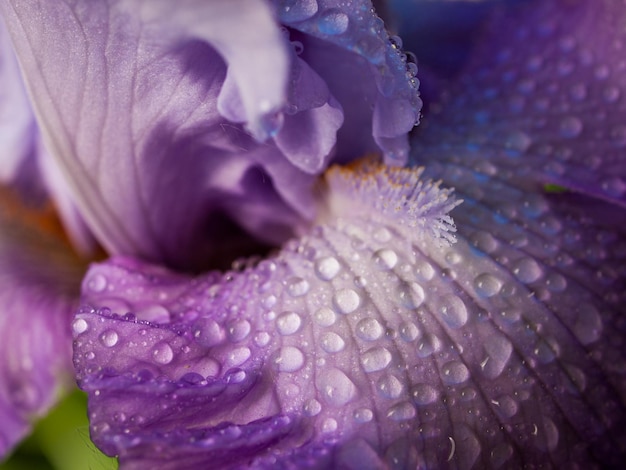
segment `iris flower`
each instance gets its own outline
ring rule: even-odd
[[[27,432],[29,419],[46,411],[73,376],[88,396],[92,440],[107,455],[118,456],[122,468],[403,468],[618,467],[626,454],[625,324],[626,286],[626,118],[623,49],[626,8],[621,1],[547,0],[522,2],[493,11],[463,67],[441,80],[433,67],[428,111],[409,145],[407,136],[421,113],[415,66],[366,1],[216,1],[115,0],[105,1],[1,1],[0,6],[28,91],[15,79],[5,101],[17,112],[5,121],[7,158],[0,169],[12,193],[3,194],[0,312],[3,355],[0,397],[0,448],[4,453]],[[241,257],[223,272],[211,268],[254,247],[241,229],[261,243],[281,247],[264,256]],[[5,34],[2,74],[17,74]],[[64,232],[39,201],[54,199]],[[83,259],[97,254],[99,244],[109,257],[86,268]],[[410,40],[418,36],[400,21]],[[72,337],[74,371],[69,365]]]

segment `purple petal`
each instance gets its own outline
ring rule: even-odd
[[[345,152],[350,156],[358,150],[346,148],[352,145],[355,140],[365,138],[363,128],[370,129],[377,146],[363,146],[365,150],[356,156],[383,149],[387,162],[396,165],[406,163],[408,156],[408,141],[405,134],[419,121],[419,114],[422,104],[417,90],[418,82],[415,76],[417,69],[414,64],[407,65],[407,57],[402,53],[399,37],[390,38],[381,20],[375,13],[369,0],[336,1],[332,0],[302,1],[277,1],[279,18],[284,25],[305,34],[297,37],[303,46],[302,56],[324,79],[346,114],[346,127],[340,132],[338,145],[340,157]],[[377,116],[386,118],[391,117],[391,125],[384,129],[376,124]]]
[[[521,179],[532,180],[539,184],[553,184],[626,205],[626,109],[625,100],[626,80],[621,68],[623,53],[620,45],[626,38],[623,26],[626,15],[626,9],[622,3],[609,1],[594,2],[553,0],[533,2],[514,8],[503,9],[492,21],[484,39],[477,48],[472,63],[464,72],[449,100],[445,103],[446,117],[437,118],[437,128],[455,129],[456,134],[440,135],[438,130],[424,130],[423,134],[430,142],[441,141],[454,148],[474,148],[477,152],[486,147],[506,148],[506,155],[498,154],[501,164]]]
[[[446,214],[456,203],[436,184],[419,182],[420,170],[373,170],[368,167],[330,172],[325,223],[286,247],[274,258],[221,275],[214,273],[191,279],[124,258],[93,266],[83,283],[83,300],[93,307],[83,309],[75,316],[75,364],[80,385],[89,393],[93,436],[98,445],[133,469],[158,454],[166,468],[219,459],[221,463],[256,468],[329,468],[440,467],[445,465],[515,467],[551,461],[555,466],[620,463],[626,418],[620,305],[624,303],[625,234],[601,220],[579,220],[569,205],[555,205],[554,218],[567,227],[562,236],[584,227],[578,249],[599,233],[615,242],[601,259],[585,259],[581,269],[606,269],[602,278],[590,276],[584,284],[571,264],[566,271],[555,263],[560,251],[541,241],[531,213],[547,201],[514,188],[491,193],[489,203],[507,205],[509,192],[520,193],[520,222],[493,235],[493,256],[485,256],[491,241],[482,234],[480,251],[464,239],[449,247],[453,223]],[[228,426],[241,439],[218,451],[214,444]],[[255,450],[247,444],[259,423],[266,423],[267,437]],[[456,210],[468,230],[477,205],[470,201],[466,217],[463,206]],[[524,212],[524,195],[533,204]],[[527,245],[513,243],[525,237]]]
[[[46,211],[38,211],[22,206],[3,189],[1,195],[0,216],[0,346],[2,350],[0,357],[0,459],[30,431],[32,423],[50,409],[59,397],[72,383],[70,318],[76,307],[75,302],[84,268],[79,262],[66,241],[50,228],[54,226]]]

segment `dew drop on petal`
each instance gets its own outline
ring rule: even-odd
[[[359,423],[365,423],[370,422],[373,418],[373,413],[370,409],[366,408],[359,408],[354,411],[353,416],[355,421]]]
[[[316,274],[321,280],[328,281],[333,279],[340,271],[341,267],[337,259],[333,257],[325,257],[316,261],[315,266],[315,270]]]
[[[459,328],[467,323],[468,319],[468,314],[467,309],[463,301],[458,297],[453,294],[443,295],[439,300],[439,312],[447,325],[451,328]]]
[[[334,353],[342,351],[345,347],[345,343],[343,339],[337,334],[333,332],[328,332],[322,334],[320,338],[320,343],[323,350],[329,353]]]
[[[173,360],[174,356],[172,348],[166,342],[162,342],[157,344],[152,351],[152,355],[154,359],[157,363],[165,365],[170,363]]]
[[[332,326],[336,321],[336,315],[334,311],[328,307],[322,307],[316,311],[313,316],[316,323],[321,326],[325,327]]]
[[[359,321],[356,326],[356,334],[362,339],[368,341],[374,341],[380,338],[384,333],[384,329],[380,323],[376,319],[372,318],[366,318]]]
[[[107,279],[103,274],[99,273],[94,273],[87,281],[87,287],[91,292],[98,293],[104,291],[107,286]]]
[[[354,312],[360,305],[361,299],[357,292],[352,289],[341,289],[335,293],[333,300],[338,312],[344,314],[348,314]]]
[[[417,355],[421,358],[425,358],[440,350],[441,346],[441,343],[438,337],[433,334],[427,333],[422,336],[422,338],[418,341],[417,348]]]
[[[300,329],[302,322],[301,318],[297,313],[293,312],[286,312],[277,317],[276,322],[277,328],[280,334],[285,335],[290,335],[296,333]]]
[[[398,257],[394,250],[388,249],[381,249],[376,251],[373,255],[373,260],[378,269],[383,270],[389,270],[393,269],[396,265],[398,261]]]
[[[400,336],[404,341],[409,342],[413,341],[419,336],[420,332],[418,328],[415,324],[406,322],[408,323],[404,323],[400,326],[399,333],[400,331]]]
[[[318,21],[318,28],[322,33],[330,35],[336,35],[344,33],[348,29],[349,23],[349,17],[344,13],[335,9],[330,9],[323,13]]]
[[[379,371],[384,369],[391,363],[392,357],[390,352],[385,347],[376,347],[364,352],[361,356],[361,363],[365,371],[369,373]]]
[[[205,347],[211,347],[221,343],[224,340],[225,334],[220,325],[217,324],[214,320],[206,318],[200,318],[192,325],[192,334],[195,340],[201,345]]]
[[[404,387],[402,383],[398,378],[393,375],[385,375],[379,379],[377,383],[377,388],[381,396],[385,398],[392,399],[398,398],[402,394]]]
[[[458,361],[452,361],[443,365],[440,372],[441,377],[444,383],[448,385],[453,385],[462,383],[468,380],[470,375],[468,368],[462,363]]]
[[[427,281],[432,280],[435,274],[435,270],[431,264],[424,260],[416,262],[415,268],[415,272],[417,277],[422,280]]]
[[[263,347],[267,345],[271,339],[269,334],[268,333],[263,331],[256,334],[254,340],[255,344],[260,347]]]
[[[316,0],[284,0],[280,2],[281,6],[279,12],[281,20],[288,23],[293,22],[298,22],[306,20],[316,14],[318,10],[318,4]]]
[[[239,342],[244,340],[249,334],[251,330],[251,324],[246,320],[239,320],[228,325],[228,333],[229,339],[233,342]]]
[[[309,283],[305,279],[298,277],[294,277],[286,280],[287,292],[293,297],[299,297],[304,295],[308,292],[310,287]]]
[[[582,131],[583,127],[583,123],[578,117],[572,116],[567,117],[563,118],[560,124],[560,132],[563,137],[568,138],[574,138],[578,136]]]
[[[80,334],[85,332],[88,328],[88,324],[87,321],[81,318],[77,318],[79,319],[75,319],[72,325],[73,332],[76,334]]]
[[[513,263],[512,270],[513,274],[523,283],[531,283],[537,280],[541,277],[543,273],[542,269],[534,259],[530,258],[523,258]]]
[[[416,411],[414,406],[408,402],[402,402],[396,405],[395,405],[388,410],[387,415],[388,418],[394,421],[405,421],[413,419],[416,415]]]
[[[287,346],[282,348],[274,355],[273,360],[276,369],[282,372],[294,372],[300,370],[304,364],[304,355],[298,348],[291,346]]]
[[[483,273],[474,278],[474,287],[478,295],[485,297],[491,297],[497,294],[500,290],[502,286],[502,282],[496,277],[489,273]]]
[[[425,293],[421,285],[416,282],[402,282],[398,287],[395,296],[395,300],[404,307],[410,309],[416,309],[425,301]]]
[[[102,344],[106,347],[112,347],[116,345],[118,343],[119,337],[116,331],[112,330],[107,330],[100,335],[100,340]]]
[[[345,373],[340,370],[335,368],[322,371],[317,377],[317,388],[320,392],[325,402],[332,406],[340,407],[345,405],[354,399],[357,394],[357,389],[355,385]]]
[[[234,349],[229,352],[226,358],[227,363],[226,361],[225,368],[235,367],[239,366],[245,362],[249,359],[251,355],[251,350],[247,347],[240,347]]]
[[[304,413],[308,416],[315,416],[319,414],[321,412],[322,408],[320,402],[315,399],[310,399],[304,404],[303,409]]]
[[[326,433],[333,432],[337,430],[338,424],[336,420],[332,418],[329,418],[325,419],[322,425],[322,431]]]
[[[411,396],[415,404],[420,405],[426,405],[430,404],[434,402],[439,398],[439,394],[436,388],[428,384],[416,384],[411,390]]]

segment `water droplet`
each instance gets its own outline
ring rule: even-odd
[[[458,297],[452,294],[442,296],[439,300],[439,311],[446,324],[451,328],[459,328],[467,323],[468,319],[468,314],[467,309],[463,301]]]
[[[415,265],[415,272],[417,277],[422,280],[427,281],[432,280],[435,274],[433,266],[425,260],[420,260]]]
[[[440,350],[441,346],[441,343],[438,337],[433,334],[427,333],[422,336],[422,338],[418,341],[417,348],[417,355],[421,358],[425,358]]]
[[[405,421],[413,419],[416,415],[416,411],[414,406],[408,402],[402,402],[396,405],[395,405],[388,410],[387,415],[388,418],[394,421]]]
[[[354,415],[354,420],[359,423],[365,423],[370,422],[373,418],[373,413],[370,409],[366,408],[359,408],[354,411],[353,417]]]
[[[305,295],[309,290],[310,287],[308,281],[302,278],[298,277],[293,277],[286,281],[287,291],[292,297],[297,297]]]
[[[273,361],[276,368],[282,372],[294,372],[300,370],[304,364],[304,356],[298,347],[287,346],[280,349],[274,356]]]
[[[479,250],[487,254],[491,254],[497,249],[499,244],[497,240],[488,232],[482,231],[478,231],[471,235],[470,239],[473,245]]]
[[[567,282],[565,278],[561,274],[552,272],[548,275],[546,279],[546,287],[552,292],[560,292],[564,291],[567,286]]]
[[[172,348],[166,342],[162,342],[157,344],[152,351],[152,355],[154,359],[157,363],[165,365],[170,363],[174,359],[174,354]]]
[[[506,337],[492,334],[484,342],[483,347],[487,355],[487,358],[481,362],[481,367],[485,375],[489,378],[497,378],[503,371],[512,354],[513,348],[512,344]]]
[[[327,307],[322,307],[314,313],[314,319],[319,326],[327,327],[333,325],[336,321],[336,316],[335,312],[331,309]]]
[[[304,404],[303,409],[304,413],[308,416],[315,416],[319,414],[321,412],[322,408],[320,402],[314,399],[310,399]]]
[[[503,395],[494,400],[492,400],[492,404],[495,405],[495,408],[500,415],[506,418],[510,418],[516,414],[518,410],[518,405],[516,401],[511,397],[507,395]]]
[[[373,260],[377,267],[381,270],[389,270],[393,269],[396,265],[398,261],[398,256],[393,250],[389,249],[381,249],[374,252],[373,256]]]
[[[333,300],[338,312],[344,314],[348,314],[354,312],[360,305],[361,300],[357,292],[352,289],[341,289],[335,293]]]
[[[247,347],[240,347],[232,350],[228,353],[227,357],[227,361],[226,368],[235,367],[239,366],[245,362],[249,359],[251,355],[251,350]]]
[[[372,318],[366,318],[361,320],[357,323],[356,330],[357,335],[362,339],[368,341],[374,341],[380,338],[384,333],[384,329],[380,323],[376,319]]]
[[[254,341],[257,346],[262,347],[266,346],[269,342],[271,338],[270,339],[270,335],[266,332],[260,332],[255,335]]]
[[[276,322],[277,328],[280,334],[285,335],[290,335],[296,333],[300,329],[302,322],[301,318],[297,313],[293,312],[285,312],[277,318]]]
[[[504,146],[510,156],[517,156],[527,151],[532,144],[532,140],[530,136],[524,132],[520,130],[514,131],[508,134],[504,142]]]
[[[164,307],[157,304],[146,306],[146,307],[136,312],[137,318],[143,321],[148,321],[152,323],[161,324],[165,324],[170,322],[170,314],[168,310]]]
[[[596,307],[590,304],[583,304],[578,306],[576,320],[573,329],[574,334],[583,345],[591,344],[599,339],[603,328],[602,319]]]
[[[355,385],[345,373],[338,369],[323,370],[317,377],[317,389],[321,391],[322,396],[325,402],[332,406],[341,407],[345,405],[355,398],[357,394],[357,389]]]
[[[199,318],[194,324],[192,328],[192,333],[195,340],[201,345],[208,348],[220,344],[224,339],[225,335],[220,325],[217,324],[214,320],[206,318]]]
[[[349,23],[349,19],[346,14],[336,9],[330,9],[324,12],[318,21],[318,28],[322,33],[330,35],[336,35],[344,33],[348,29]]]
[[[617,102],[620,97],[621,94],[620,89],[614,86],[610,86],[606,88],[605,88],[603,92],[603,96],[604,100],[608,103],[613,103]]]
[[[379,379],[377,383],[377,388],[381,396],[385,398],[392,399],[398,398],[402,393],[404,388],[402,382],[396,377],[392,375],[385,375]]]
[[[245,339],[249,334],[251,330],[251,324],[246,320],[239,320],[229,325],[228,329],[229,339],[233,342],[239,342]]]
[[[93,292],[96,293],[102,292],[107,286],[107,280],[105,276],[100,273],[96,273],[91,276],[87,282],[87,288]]]
[[[374,231],[373,236],[374,240],[381,243],[385,243],[391,240],[392,235],[388,229],[384,227],[379,227]]]
[[[87,321],[81,318],[77,318],[72,324],[73,333],[77,335],[86,332],[88,328],[88,324]]]
[[[320,342],[322,349],[329,353],[334,353],[339,352],[343,350],[345,346],[345,342],[340,336],[333,332],[328,332],[321,335]]]
[[[474,280],[474,287],[478,295],[485,297],[491,297],[497,294],[500,290],[502,286],[502,282],[496,277],[489,273],[484,273],[477,276]]]
[[[452,361],[447,363],[442,366],[440,375],[444,383],[448,385],[453,385],[462,383],[468,380],[470,375],[468,368],[461,362],[457,361]]]
[[[333,257],[326,257],[320,259],[316,261],[315,266],[316,273],[319,278],[323,280],[328,281],[334,278],[340,271],[341,267],[337,259]]]
[[[413,400],[415,404],[420,405],[426,405],[430,404],[434,402],[439,398],[439,394],[436,388],[428,384],[416,384],[411,390],[411,395]]]
[[[363,353],[361,357],[361,364],[366,372],[370,373],[382,370],[386,368],[391,363],[392,357],[391,353],[385,347],[375,347]]]
[[[409,342],[413,341],[419,336],[420,332],[418,328],[415,324],[411,323],[403,323],[400,327],[399,332],[400,330],[400,336],[404,341]]]
[[[563,137],[568,138],[572,138],[577,137],[581,133],[583,128],[583,124],[581,120],[574,116],[569,116],[562,119],[560,125],[560,132]]]
[[[521,282],[526,283],[531,283],[537,280],[541,277],[543,273],[542,269],[534,259],[530,258],[523,258],[513,263],[512,268],[513,273]]]
[[[425,301],[425,292],[421,285],[416,282],[401,282],[396,290],[395,297],[396,301],[405,308],[413,310],[419,307]]]
[[[112,347],[116,345],[118,343],[119,337],[116,331],[112,330],[107,330],[100,335],[100,340],[102,344],[106,347]]]
[[[318,5],[316,0],[283,0],[280,2],[281,6],[279,10],[280,18],[284,23],[298,22],[306,20],[316,14],[318,10]]]
[[[337,430],[338,425],[336,420],[332,418],[329,418],[325,419],[322,425],[322,431],[326,433],[333,432]]]

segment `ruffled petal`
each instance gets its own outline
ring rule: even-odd
[[[390,38],[384,27],[382,20],[377,16],[370,0],[356,0],[346,1],[324,0],[310,1],[276,0],[279,17],[282,23],[296,31],[304,33],[304,37],[296,37],[304,46],[303,57],[325,80],[346,114],[347,129],[342,129],[339,135],[338,147],[353,145],[354,139],[363,139],[365,134],[372,133],[376,145],[365,149],[360,155],[382,149],[387,162],[395,165],[407,163],[409,149],[406,134],[418,121],[422,103],[418,93],[417,68],[402,52],[400,39],[396,37]],[[373,114],[387,111],[391,107],[401,108],[402,112],[392,115],[393,126],[388,126],[382,133],[380,126],[372,125]]]
[[[523,2],[515,8],[505,8],[491,20],[488,30],[473,55],[473,61],[463,73],[449,100],[444,103],[445,117],[437,118],[437,129],[423,129],[423,136],[431,142],[439,140],[467,155],[469,149],[484,155],[486,149],[506,147],[506,158],[499,152],[500,165],[521,179],[532,180],[539,184],[552,184],[598,197],[626,206],[626,109],[625,101],[626,79],[621,69],[623,53],[621,45],[626,38],[623,26],[626,16],[626,9],[621,2],[605,1],[591,3],[583,1]],[[446,130],[446,135],[439,134],[439,129],[456,129],[455,136]]]
[[[287,61],[286,41],[274,23],[264,2],[247,3],[243,19],[235,2],[188,2],[173,9],[168,2],[80,2],[70,5],[62,1],[5,3],[1,7],[15,42],[48,146],[69,185],[73,201],[100,242],[111,253],[130,253],[187,269],[205,265],[215,254],[215,237],[220,238],[216,213],[238,221],[249,231],[282,240],[312,216],[313,208],[308,191],[314,181],[295,168],[276,169],[283,156],[275,146],[254,141],[241,125],[230,123],[219,114],[216,104],[227,69],[238,87],[248,126],[255,126],[252,100],[268,106],[267,113],[284,103],[286,88],[280,77]],[[248,53],[264,46],[266,52],[251,54],[242,66],[239,45]],[[247,29],[247,34],[236,35],[243,43],[234,42],[231,30]],[[254,49],[246,47],[258,34],[262,36]],[[238,11],[236,20],[227,21],[234,9]],[[248,63],[256,73],[241,68]],[[248,27],[256,17],[261,24]],[[273,179],[279,175],[287,177],[282,181]],[[262,78],[271,76],[272,84]],[[268,225],[276,229],[266,233]]]
[[[519,206],[519,223],[505,225],[493,235],[468,233],[480,212],[474,199],[454,210],[463,221],[461,240],[452,246],[454,227],[448,213],[457,203],[437,184],[419,181],[421,170],[376,169],[369,166],[331,171],[327,177],[328,191],[322,224],[301,239],[290,243],[275,257],[252,265],[240,264],[226,274],[211,273],[191,280],[127,258],[93,266],[82,285],[85,307],[74,317],[75,361],[80,386],[89,393],[93,438],[106,453],[119,456],[123,467],[134,468],[158,455],[164,468],[211,462],[254,468],[418,468],[540,465],[548,461],[556,466],[601,464],[616,465],[622,461],[626,411],[624,404],[623,316],[626,243],[623,231],[602,217],[581,219],[574,205],[555,203],[548,208],[567,234],[580,233],[571,251],[541,240],[535,214],[551,202],[522,189],[489,192],[493,207]],[[603,257],[580,259],[589,241],[599,235],[614,242]],[[251,448],[249,438],[261,424],[267,431],[257,448]],[[477,220],[491,231],[491,211]],[[580,277],[602,267],[604,276],[589,276],[585,284]],[[571,259],[567,270],[556,264],[567,256]],[[229,438],[222,454],[214,444]],[[458,179],[465,195],[466,180]]]
[[[70,318],[76,307],[80,282],[85,266],[79,262],[66,241],[57,234],[58,228],[46,212],[26,208],[4,190],[0,194],[0,347],[2,351],[0,357],[0,457],[5,456],[29,431],[34,420],[48,411],[56,402],[62,392],[73,383],[72,375]]]

